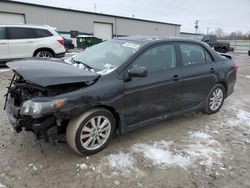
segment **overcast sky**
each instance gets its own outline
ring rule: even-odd
[[[94,12],[96,7],[96,12],[130,17],[134,14],[135,18],[154,20],[173,23],[181,24],[181,32],[195,32],[194,25],[195,20],[199,20],[200,32],[206,33],[209,27],[209,31],[215,30],[216,28],[221,27],[226,32],[238,31],[240,30],[245,33],[250,31],[250,0],[105,0],[35,0],[17,0],[20,1],[51,6],[75,9]]]

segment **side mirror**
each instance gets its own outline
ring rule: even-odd
[[[210,41],[207,39],[203,41],[206,43]]]
[[[147,68],[145,67],[133,67],[129,69],[128,72],[129,77],[146,77],[148,73],[147,70]]]

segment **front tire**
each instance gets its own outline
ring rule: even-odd
[[[218,112],[223,104],[225,96],[225,90],[224,86],[220,84],[216,84],[212,89],[209,94],[208,96],[205,100],[205,105],[203,111],[208,114],[213,114]]]
[[[96,108],[88,111],[72,119],[69,123],[67,127],[66,133],[66,137],[68,144],[73,150],[79,154],[84,154],[89,155],[94,154],[100,151],[106,147],[112,138],[115,132],[116,123],[114,117],[111,112],[103,108]]]

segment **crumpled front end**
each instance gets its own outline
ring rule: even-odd
[[[57,111],[63,108],[65,103],[67,99],[56,99],[55,95],[56,96],[60,94],[76,90],[85,86],[87,86],[82,83],[78,83],[67,85],[62,85],[50,87],[44,87],[32,84],[25,81],[22,76],[16,73],[12,80],[7,92],[5,104],[4,108],[6,112],[10,122],[12,125],[14,130],[19,133],[23,130],[30,131],[36,134],[37,138],[42,138],[46,141],[54,141],[58,134],[64,131],[68,121],[67,119],[58,119],[55,115]]]
[[[34,132],[37,136],[37,138],[43,138],[46,142],[53,138],[54,139],[58,132],[57,119],[53,115],[49,114],[44,116],[40,116],[34,117],[26,115],[21,115],[20,113],[23,103],[28,100],[35,96],[45,96],[45,91],[43,91],[41,87],[39,90],[39,87],[33,86],[25,82],[22,78],[15,75],[12,80],[10,85],[8,89],[8,93],[6,95],[6,99],[4,108],[7,114],[9,120],[14,130],[18,133],[23,130],[30,131]]]

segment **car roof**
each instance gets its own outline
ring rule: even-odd
[[[117,37],[114,39],[120,40],[124,40],[138,42],[143,43],[147,44],[145,43],[159,42],[181,41],[182,42],[191,42],[202,43],[197,40],[184,38],[173,36],[130,36],[128,37]]]
[[[56,29],[54,28],[49,25],[42,25],[28,24],[0,24],[0,27],[23,27],[32,28],[36,28],[51,29],[51,28]]]

